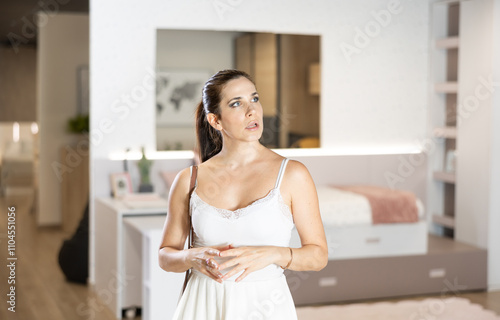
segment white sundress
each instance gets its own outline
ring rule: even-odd
[[[179,302],[173,319],[192,320],[239,320],[258,319],[291,320],[297,319],[294,303],[282,267],[273,264],[252,273],[238,283],[234,281],[241,273],[237,274],[221,283],[214,280],[197,271],[193,271],[186,288]],[[190,211],[193,228],[193,247],[207,247],[231,244],[236,247],[245,246],[277,246],[288,247],[293,226],[293,221],[290,209],[283,201],[279,188],[288,159],[283,159],[275,186],[265,197],[257,200],[246,207],[233,211],[216,208],[204,202],[196,193],[196,187],[190,198]],[[220,263],[229,258],[215,258]],[[222,270],[223,274],[230,270]]]

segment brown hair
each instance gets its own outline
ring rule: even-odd
[[[211,77],[205,84],[202,91],[202,100],[198,105],[196,112],[196,132],[202,163],[220,152],[222,148],[222,134],[210,125],[207,119],[207,114],[212,113],[216,115],[219,120],[220,118],[220,106],[222,90],[229,81],[242,77],[246,78],[254,83],[250,76],[246,73],[242,71],[231,69],[227,69],[218,72]]]

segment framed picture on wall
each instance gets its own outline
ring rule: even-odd
[[[167,126],[171,127],[180,126],[194,126],[195,111],[198,104],[201,100],[204,83],[207,81],[211,74],[208,70],[201,70],[197,71],[189,70],[177,70],[161,69],[156,71],[156,122],[157,126]]]
[[[128,172],[124,172],[122,173],[117,173],[111,174],[111,183],[112,193],[115,198],[120,198],[124,196],[133,192],[132,187],[131,179],[129,174]]]

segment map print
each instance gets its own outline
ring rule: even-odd
[[[208,72],[171,71],[158,71],[156,81],[156,117],[157,125],[172,126],[194,126],[194,114],[197,106],[201,99],[201,95],[203,86],[210,76]]]

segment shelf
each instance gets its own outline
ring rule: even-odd
[[[436,83],[435,86],[435,91],[439,93],[457,93],[458,89],[458,83],[456,82],[444,82],[442,83]]]
[[[438,127],[433,130],[433,134],[435,137],[451,139],[456,139],[457,135],[457,128],[455,127]]]
[[[433,214],[432,217],[432,221],[435,223],[448,228],[453,229],[454,229],[455,225],[455,218],[451,216],[446,216],[437,214]]]
[[[457,36],[451,36],[453,37],[449,37],[438,39],[436,41],[436,47],[442,49],[455,49],[459,47],[459,37]]]
[[[455,182],[455,173],[453,172],[449,172],[435,171],[433,174],[434,181],[435,180],[442,181],[442,182],[454,184]]]
[[[458,95],[463,86],[459,70],[459,65],[463,57],[461,53],[464,49],[461,43],[464,39],[461,33],[461,0],[435,0],[432,5],[442,4],[442,7],[435,7],[432,12],[431,45],[432,92],[431,96],[433,109],[429,120],[431,135],[440,145],[439,151],[435,152],[432,158],[430,187],[435,190],[431,197],[432,206],[429,217],[433,224],[441,228],[444,237],[455,238],[455,219],[454,215],[457,198],[456,190],[458,185],[456,167],[458,161],[456,152],[458,140],[462,140],[461,133],[458,132],[457,123],[460,110],[457,105],[459,99]]]

